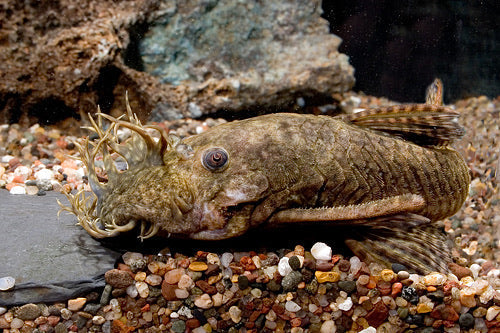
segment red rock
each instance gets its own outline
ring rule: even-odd
[[[392,283],[388,282],[382,280],[378,282],[377,287],[379,290],[382,296],[386,296],[391,294]]]
[[[464,277],[468,276],[472,276],[472,273],[470,269],[466,267],[461,266],[455,263],[450,263],[448,266],[454,275],[456,275],[459,280],[460,280]]]
[[[439,304],[441,305],[436,306],[430,314],[431,317],[437,319],[441,319],[445,321],[448,321],[455,322],[459,319],[459,315],[457,313],[451,305]]]
[[[401,293],[403,284],[399,282],[397,282],[393,284],[391,290],[391,295],[393,298],[397,296]]]
[[[4,317],[0,317],[0,329],[9,329],[10,327],[10,323],[8,322],[7,321]]]
[[[61,318],[58,316],[50,315],[52,316],[47,317],[48,322],[51,326],[55,327],[59,322]]]
[[[195,284],[202,290],[206,293],[212,295],[217,293],[217,289],[215,286],[209,285],[207,281],[203,280],[197,280]]]
[[[186,327],[192,329],[196,328],[200,326],[200,324],[199,320],[195,318],[191,318],[186,321]]]
[[[297,327],[301,326],[302,321],[301,318],[296,317],[296,318],[291,319],[291,326],[293,327]]]
[[[162,283],[162,288],[161,286],[162,294],[162,295],[166,300],[171,301],[176,300],[177,298],[175,294],[175,290],[177,289],[176,285],[173,285],[168,283],[164,280]]]
[[[105,279],[108,284],[115,288],[125,288],[129,286],[135,282],[128,272],[116,269],[108,270],[105,274]]]
[[[375,304],[373,309],[365,316],[365,318],[371,326],[376,327],[380,326],[383,322],[387,319],[389,312],[388,308],[384,305],[382,301],[380,301]]]

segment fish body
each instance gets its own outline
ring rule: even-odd
[[[109,237],[141,225],[141,235],[145,238],[155,235],[188,237],[196,239],[217,240],[241,235],[251,228],[270,224],[325,223],[360,227],[359,237],[346,239],[347,245],[363,259],[384,263],[405,259],[406,264],[417,271],[444,270],[451,259],[442,233],[434,222],[457,213],[467,196],[470,179],[468,169],[462,157],[447,144],[462,133],[456,122],[457,113],[441,106],[424,104],[365,111],[357,115],[336,117],[283,113],[266,115],[216,126],[203,133],[180,140],[169,135],[159,127],[142,125],[129,111],[129,121],[121,120],[105,115],[99,115],[99,123],[92,123],[100,138],[96,143],[85,141],[79,145],[82,157],[89,171],[89,180],[96,198],[92,200],[81,193],[69,196],[72,207],[62,207],[77,215],[80,224],[94,237]],[[96,155],[102,153],[108,177],[108,183],[98,182],[94,162]],[[132,139],[120,145],[115,134],[119,127],[132,129]],[[122,172],[117,170],[109,152],[116,152],[127,161],[128,169]],[[103,117],[111,121],[106,132],[102,125]],[[148,130],[159,133],[159,140],[153,140]]]

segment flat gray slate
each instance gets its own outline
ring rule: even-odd
[[[101,287],[105,284],[103,274],[108,270],[113,268],[116,261],[120,254],[104,247],[97,241],[90,237],[81,227],[77,226],[75,216],[63,212],[58,219],[57,214],[59,207],[56,200],[67,202],[65,196],[59,193],[49,192],[44,196],[13,195],[4,189],[0,191],[0,278],[8,276],[14,277],[16,281],[15,288],[9,291],[0,291],[0,306],[9,306],[29,303],[63,301],[83,294],[95,288]]]

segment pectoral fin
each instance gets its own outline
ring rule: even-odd
[[[398,228],[361,228],[352,232],[356,234],[356,238],[346,240],[345,243],[361,260],[368,262],[376,262],[386,267],[390,268],[390,264],[397,262],[422,274],[427,274],[432,271],[449,272],[448,264],[452,262],[450,247],[448,245],[448,241],[443,231],[436,226],[427,224],[414,227],[409,230],[405,230]]]
[[[271,219],[272,223],[310,222],[315,222],[350,221],[349,224],[357,224],[374,223],[369,220],[378,217],[394,215],[404,213],[414,212],[424,208],[425,201],[420,195],[410,194],[404,194],[383,199],[371,201],[363,204],[335,207],[313,208],[304,208],[288,209],[277,212]]]

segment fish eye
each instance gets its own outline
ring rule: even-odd
[[[216,171],[221,169],[227,165],[228,159],[228,153],[222,148],[210,148],[204,152],[202,159],[202,163],[205,168],[211,171]]]

